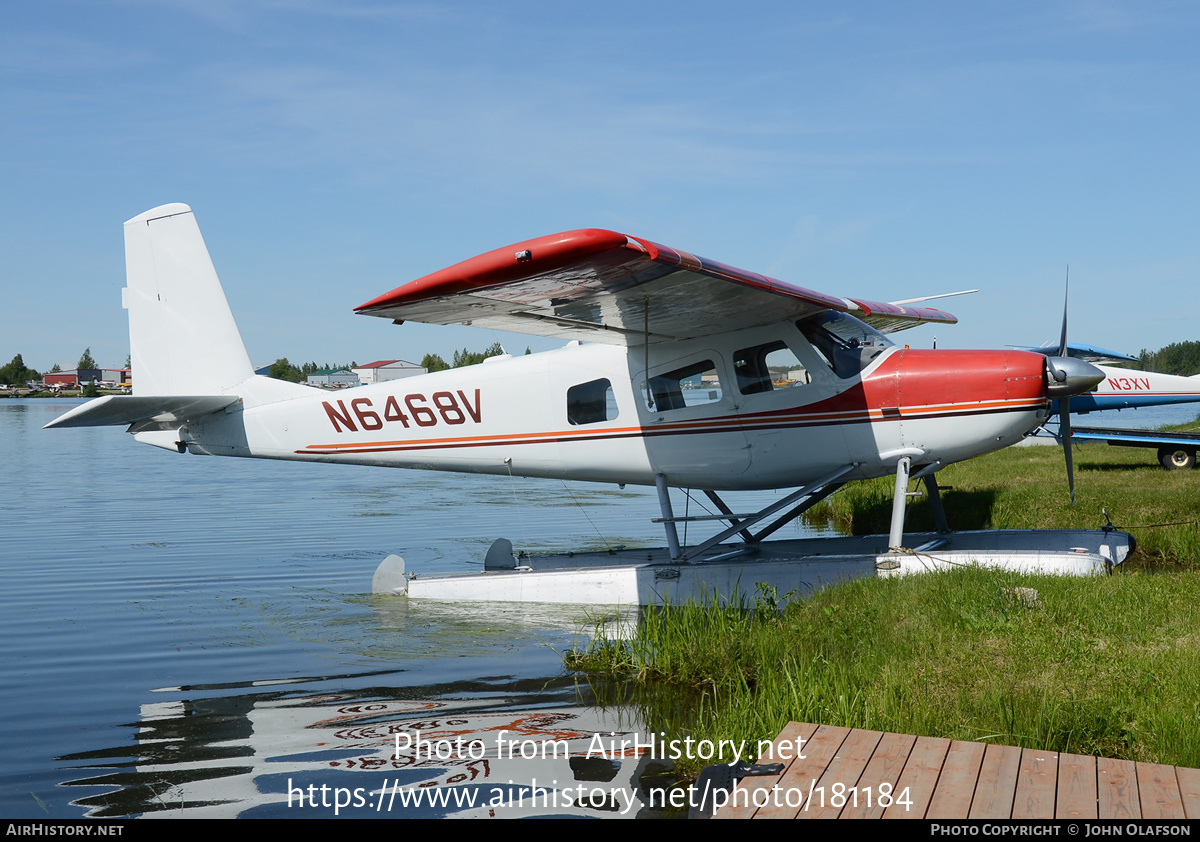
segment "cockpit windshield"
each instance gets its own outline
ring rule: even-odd
[[[893,344],[882,334],[863,322],[845,313],[829,310],[824,313],[798,321],[796,325],[837,377],[847,379],[856,376],[877,357]]]

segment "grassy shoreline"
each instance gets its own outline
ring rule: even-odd
[[[947,468],[938,477],[956,490],[944,494],[951,525],[960,528],[1094,528],[1104,523],[1104,508],[1118,527],[1133,527],[1140,550],[1111,577],[1080,579],[969,569],[897,579],[863,579],[832,587],[777,611],[769,590],[722,608],[688,605],[646,610],[633,638],[624,641],[602,634],[565,656],[568,667],[585,673],[602,702],[634,704],[648,729],[678,738],[756,740],[773,737],[789,719],[1200,767],[1200,490],[1200,471],[1163,471],[1146,452],[1095,445],[1076,449],[1078,506],[1069,507],[1060,448],[1014,448]],[[809,518],[858,533],[886,531],[893,483],[886,479],[847,488]],[[927,502],[910,506],[909,530],[932,527]],[[680,763],[682,775],[695,775],[704,762]]]
[[[1072,508],[1068,496],[1063,452],[1057,447],[1026,447],[1010,448],[947,467],[938,473],[939,484],[953,488],[942,493],[949,524],[955,529],[1099,528],[1110,519],[1115,526],[1133,533],[1139,548],[1128,568],[1139,568],[1148,565],[1200,565],[1200,470],[1166,471],[1159,466],[1152,449],[1111,447],[1100,443],[1075,447],[1077,502]],[[832,525],[849,534],[887,533],[889,527],[895,480],[888,478],[853,483],[804,515],[807,522],[820,525]],[[909,505],[906,530],[923,531],[935,529],[928,501],[922,496]]]
[[[636,705],[648,730],[698,739],[756,740],[773,737],[790,720],[962,739],[1200,767],[1200,576],[1192,572],[1083,579],[1019,576],[1000,571],[959,570],[900,579],[863,579],[827,589],[772,616],[748,602],[720,609],[688,605],[649,610],[631,641],[599,639],[567,658],[570,667],[620,682],[595,687],[602,701]],[[681,773],[694,776],[704,763],[682,764]],[[1037,590],[1032,601],[1016,587]]]

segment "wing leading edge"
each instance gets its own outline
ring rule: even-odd
[[[660,245],[651,241],[601,229],[580,229],[530,240],[488,252],[403,285],[356,308],[358,313],[407,321],[441,324],[464,324],[522,333],[621,344],[666,341],[757,326],[830,309],[851,314],[888,333],[929,322],[956,323],[954,315],[932,308],[835,297]]]

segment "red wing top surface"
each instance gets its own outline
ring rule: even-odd
[[[941,310],[835,297],[699,257],[645,240],[602,229],[581,229],[534,239],[491,251],[403,285],[356,308],[362,314],[434,324],[463,324],[530,334],[621,344],[639,344],[648,332],[651,342],[689,338],[779,322],[830,309],[852,314],[885,333],[929,322],[956,323],[955,317]]]

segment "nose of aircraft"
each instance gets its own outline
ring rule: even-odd
[[[1066,398],[1086,392],[1098,385],[1105,377],[1104,373],[1096,366],[1076,358],[1061,356],[1057,357],[1046,357],[1045,366],[1047,393],[1053,399]]]
[[[1071,442],[1070,397],[1083,393],[1095,387],[1105,378],[1104,373],[1095,366],[1078,359],[1065,356],[1066,325],[1064,316],[1063,341],[1060,347],[1061,356],[1045,357],[1045,379],[1047,396],[1058,400],[1059,434],[1064,450],[1071,504],[1075,503],[1072,447]]]

